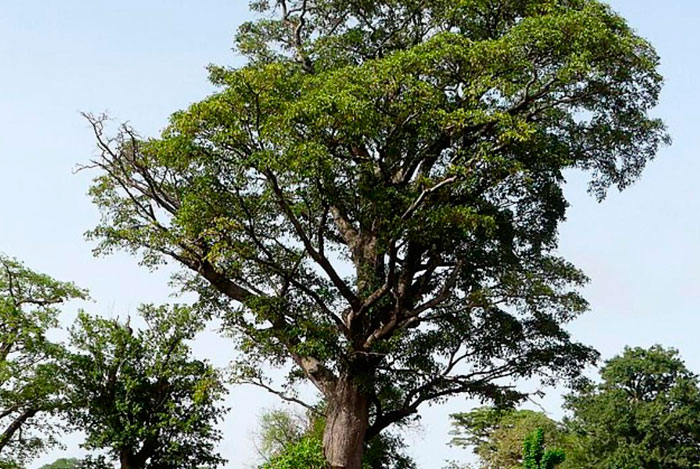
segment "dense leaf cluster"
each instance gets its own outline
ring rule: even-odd
[[[216,467],[225,461],[214,450],[221,436],[216,426],[226,412],[217,402],[224,392],[219,376],[211,365],[193,358],[185,341],[193,338],[199,328],[188,308],[177,306],[171,308],[145,306],[139,311],[149,327],[135,331],[127,324],[81,314],[71,333],[71,345],[76,351],[70,355],[65,373],[66,391],[74,407],[68,417],[74,427],[85,432],[87,436],[84,446],[91,450],[105,450],[112,460],[119,461],[122,469],[195,469],[201,466]]]
[[[526,438],[523,445],[523,469],[553,469],[565,460],[565,454],[562,450],[556,449],[546,449],[544,445],[544,431],[541,429],[537,429]]]
[[[697,375],[689,370],[680,358],[676,350],[656,346],[648,349],[638,348],[627,348],[623,354],[607,362],[601,371],[602,381],[599,385],[590,384],[567,398],[567,405],[573,414],[569,424],[583,439],[585,443],[583,454],[592,469],[605,469],[612,467],[617,469],[656,468],[678,469],[696,467],[700,462],[700,390]]]

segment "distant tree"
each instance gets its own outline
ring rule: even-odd
[[[544,442],[544,430],[538,429],[527,436],[523,444],[523,460],[522,469],[553,469],[565,460],[565,454],[562,450],[556,449],[546,449]]]
[[[612,184],[622,189],[634,181],[667,138],[663,123],[648,114],[657,102],[662,83],[656,51],[605,4],[592,0],[255,0],[249,2],[261,18],[240,27],[236,47],[249,61],[239,69],[212,67],[211,78],[221,91],[175,115],[160,139],[142,139],[128,126],[112,137],[104,132],[104,119],[91,117],[101,153],[93,163],[99,170],[91,192],[104,217],[91,236],[99,241],[98,254],[121,248],[143,255],[143,262],[154,267],[171,258],[195,274],[184,285],[200,293],[205,310],[222,312],[244,351],[240,365],[248,382],[263,383],[263,363],[291,367],[291,383],[305,378],[316,386],[328,404],[324,452],[333,468],[360,469],[364,444],[389,427],[415,416],[421,406],[458,394],[499,402],[518,401],[524,394],[509,383],[540,374],[547,382],[574,377],[597,356],[591,349],[573,341],[563,326],[587,308],[577,291],[586,276],[556,254],[558,225],[565,219],[564,172],[575,168],[592,173],[591,190],[601,199]]]
[[[678,469],[694,467],[700,463],[700,392],[697,375],[689,371],[676,350],[655,346],[648,349],[638,348],[628,348],[619,356],[607,361],[601,372],[602,382],[598,384],[589,383],[567,397],[566,404],[572,415],[568,423],[572,431],[579,433],[585,443],[584,459],[579,463],[581,467],[596,469],[637,469],[641,468],[658,469]]]
[[[562,448],[567,454],[576,450],[578,443],[575,436],[567,432],[563,425],[540,412],[528,410],[500,409],[492,407],[482,407],[469,412],[451,415],[453,428],[451,445],[472,449],[479,459],[478,467],[482,469],[517,469],[523,466],[523,442],[538,430],[542,430],[545,439],[542,443],[548,447]],[[562,469],[583,469],[568,465],[568,460],[562,465]]]
[[[201,466],[216,467],[225,461],[215,452],[215,446],[222,436],[215,426],[225,412],[218,402],[224,392],[218,373],[211,365],[193,358],[186,341],[192,339],[200,329],[201,323],[193,318],[188,308],[180,306],[162,307],[144,306],[139,310],[148,326],[145,330],[133,328],[128,323],[91,317],[82,312],[71,330],[72,347],[76,350],[69,355],[65,367],[68,394],[74,407],[69,419],[73,426],[86,433],[85,448],[92,450],[105,450],[124,469],[195,469]],[[105,465],[105,457],[87,461],[94,466]]]
[[[48,276],[34,272],[16,260],[0,255],[0,467],[7,468],[23,465],[43,450],[56,443],[54,438],[56,427],[55,414],[66,405],[59,376],[59,363],[64,349],[47,338],[47,332],[58,325],[59,306],[69,300],[86,298],[86,292],[77,288],[74,284],[56,281]]]
[[[42,466],[38,469],[79,469],[81,468],[80,464],[80,460],[73,458],[62,458],[53,462],[53,463]]]
[[[255,435],[255,444],[258,451],[259,455],[264,461],[268,461],[285,451],[290,445],[301,440],[305,434],[315,433],[310,420],[307,416],[290,411],[279,409],[264,412],[260,417]]]

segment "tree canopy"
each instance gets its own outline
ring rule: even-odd
[[[38,469],[80,469],[80,461],[75,458],[61,458],[51,463],[45,465]]]
[[[588,307],[577,291],[587,277],[556,253],[558,224],[565,219],[564,170],[579,169],[591,174],[591,191],[601,200],[610,186],[627,187],[668,139],[662,122],[649,116],[662,86],[655,50],[606,5],[594,0],[258,0],[250,3],[260,18],[240,27],[235,45],[249,60],[239,68],[211,67],[211,78],[220,91],[174,115],[160,138],[143,138],[127,125],[111,137],[102,118],[90,116],[101,153],[92,163],[99,170],[90,194],[103,213],[102,223],[91,232],[99,254],[122,248],[140,254],[143,263],[152,266],[174,259],[195,275],[181,277],[186,288],[200,293],[202,314],[221,313],[244,354],[238,366],[238,379],[272,388],[260,365],[289,366],[289,385],[306,378],[318,388],[328,403],[324,451],[333,468],[359,469],[363,444],[388,427],[414,416],[421,404],[460,394],[503,403],[524,397],[512,381],[539,375],[547,382],[574,377],[597,356],[592,349],[573,340],[563,326]]]
[[[620,355],[606,362],[601,372],[602,382],[598,384],[590,383],[567,397],[567,405],[572,414],[568,425],[579,434],[584,443],[585,467],[597,469],[621,469],[656,468],[676,469],[696,467],[700,462],[700,395],[697,375],[689,371],[676,350],[655,346],[648,349],[640,348],[628,348]]]
[[[90,450],[106,450],[111,459],[99,455],[86,460],[87,467],[114,467],[106,463],[117,462],[122,469],[195,469],[202,466],[215,467],[225,462],[216,452],[215,446],[222,436],[215,426],[227,411],[218,402],[224,392],[218,373],[207,363],[193,358],[186,342],[194,337],[202,323],[192,317],[188,308],[182,306],[166,307],[143,306],[139,311],[149,327],[135,331],[129,324],[110,319],[94,318],[82,312],[71,332],[73,350],[65,364],[67,391],[72,403],[69,419],[73,427],[86,433],[84,447]]]
[[[60,305],[72,299],[85,299],[88,294],[71,283],[62,282],[31,270],[15,259],[0,255],[0,469],[20,467],[46,448],[56,443],[53,437],[57,422],[52,417],[66,406],[62,383],[59,378],[60,364],[63,348],[47,338],[47,332],[58,325]]]

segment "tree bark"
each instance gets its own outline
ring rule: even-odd
[[[130,451],[126,449],[122,449],[120,452],[120,469],[135,469],[135,467],[132,463],[132,456]]]
[[[327,418],[323,439],[324,454],[332,469],[361,469],[365,435],[368,427],[369,415],[369,401],[366,395],[360,391],[359,387],[348,378],[339,380],[336,384],[335,388],[328,401]]]

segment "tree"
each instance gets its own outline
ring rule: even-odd
[[[285,452],[293,444],[300,441],[305,435],[315,433],[315,429],[308,416],[284,410],[278,409],[265,412],[259,417],[258,429],[255,434],[256,446],[260,457],[266,462]]]
[[[139,311],[148,325],[146,329],[134,331],[129,324],[107,319],[93,318],[82,312],[71,332],[72,345],[76,350],[68,358],[65,372],[69,395],[73,404],[70,420],[74,427],[86,433],[85,447],[92,450],[107,450],[123,469],[194,469],[202,466],[215,467],[224,462],[215,451],[215,443],[222,437],[215,426],[226,411],[217,402],[225,391],[217,372],[209,364],[193,358],[185,341],[192,339],[202,323],[193,319],[188,308],[182,306],[166,307],[143,306]],[[103,467],[104,458],[92,459],[93,466]]]
[[[97,254],[126,248],[152,267],[173,259],[193,274],[182,279],[186,288],[200,293],[203,314],[221,313],[243,352],[238,377],[294,398],[265,379],[262,363],[289,367],[291,384],[303,378],[314,384],[327,402],[324,452],[332,468],[359,469],[365,443],[387,428],[413,418],[421,405],[460,394],[504,404],[524,397],[512,382],[539,375],[547,382],[574,377],[597,356],[593,350],[574,341],[562,326],[588,307],[576,289],[587,280],[573,265],[555,255],[558,224],[566,218],[563,171],[576,168],[591,173],[591,191],[602,200],[609,186],[628,187],[667,139],[663,123],[647,115],[657,101],[662,82],[655,50],[608,7],[594,0],[255,0],[250,5],[263,16],[240,27],[236,47],[249,61],[240,68],[211,67],[211,78],[221,91],[175,115],[159,139],[142,138],[127,125],[111,137],[102,117],[89,116],[101,151],[90,166],[98,170],[91,193],[104,218],[89,236],[98,241]]]
[[[601,372],[602,382],[596,385],[589,383],[567,397],[567,407],[573,412],[568,425],[582,435],[588,459],[579,466],[597,469],[626,469],[653,468],[676,469],[693,467],[700,463],[700,392],[697,375],[689,371],[675,350],[655,346],[648,349],[638,348],[626,348],[622,354],[606,362]]]
[[[553,420],[543,413],[528,410],[501,409],[490,407],[482,407],[469,412],[451,415],[453,428],[451,445],[465,448],[471,447],[479,459],[479,467],[483,469],[517,469],[523,467],[523,442],[538,430],[542,430],[544,437],[543,446],[562,448],[568,456],[562,467],[564,469],[577,469],[581,466],[569,465],[569,454],[577,451],[578,441],[562,424]]]
[[[258,450],[264,462],[260,469],[278,469],[315,468],[326,469],[327,465],[323,452],[322,441],[326,420],[311,411],[304,416],[283,410],[272,410],[261,415],[257,441]],[[416,469],[415,462],[403,452],[404,446],[399,438],[390,434],[381,434],[369,441],[363,459],[362,469]]]
[[[80,469],[80,461],[75,458],[62,458],[53,462],[53,463],[42,466],[40,469]]]
[[[52,419],[65,405],[60,381],[57,377],[62,347],[47,338],[47,332],[58,325],[59,305],[73,299],[86,299],[86,293],[71,283],[60,282],[45,275],[32,271],[16,260],[0,255],[0,467],[5,468],[19,467],[47,447],[57,443],[53,438],[56,428],[56,421]]]
[[[559,450],[546,450],[544,444],[544,433],[542,429],[537,429],[526,438],[523,445],[523,469],[553,469],[565,460],[565,455],[563,451]]]

